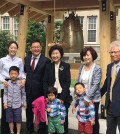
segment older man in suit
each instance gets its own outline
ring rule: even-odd
[[[110,45],[110,50],[109,52],[111,57],[112,63],[110,63],[107,67],[106,79],[102,88],[101,89],[101,93],[102,97],[106,92],[106,105],[105,103],[107,110],[107,129],[106,134],[116,134],[116,131],[117,125],[120,132],[120,41],[113,41]]]
[[[39,97],[44,95],[43,84],[43,78],[46,64],[50,61],[51,60],[49,60],[41,54],[42,47],[40,41],[36,39],[31,41],[30,50],[32,54],[28,55],[25,59],[25,63],[24,67],[26,75],[26,83],[25,87],[26,91],[27,107],[26,112],[26,124],[27,134],[32,134],[34,131],[33,120],[32,103],[33,101]],[[43,134],[47,133],[46,132],[46,124],[47,123],[43,122],[39,124],[39,129],[38,133]]]

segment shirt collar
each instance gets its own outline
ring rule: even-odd
[[[41,55],[40,53],[37,57],[34,57],[32,54],[32,60],[34,58],[39,59]]]
[[[119,63],[118,61],[117,66],[120,67],[120,62]]]
[[[16,57],[17,56],[12,57],[9,55],[5,56],[9,59],[10,59],[14,60]]]

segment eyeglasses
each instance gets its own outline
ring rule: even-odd
[[[40,47],[30,47],[33,49],[40,49]]]
[[[119,51],[120,53],[120,50],[118,51],[110,51],[109,54],[114,54],[112,53],[117,54]]]

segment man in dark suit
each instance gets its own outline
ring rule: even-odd
[[[31,41],[30,50],[32,54],[28,55],[25,59],[25,63],[24,67],[26,75],[26,83],[25,87],[26,93],[27,106],[26,113],[26,124],[27,134],[32,134],[34,131],[33,120],[32,103],[33,101],[39,97],[44,95],[43,84],[43,78],[46,64],[50,61],[51,60],[49,60],[41,54],[41,50],[42,50],[41,44],[39,40],[36,39]],[[43,134],[47,133],[46,132],[46,124],[47,123],[44,122],[40,123],[38,133]]]
[[[110,50],[109,52],[111,57],[112,63],[110,63],[107,67],[106,79],[102,88],[101,89],[101,93],[102,97],[106,92],[106,100],[105,105],[107,109],[107,129],[106,134],[116,134],[116,129],[118,125],[119,130],[120,132],[120,41],[113,41],[110,45]],[[113,77],[114,77],[113,75],[114,69],[116,74],[115,77],[116,75],[114,82],[113,81]],[[116,69],[113,68],[117,67],[116,68]]]

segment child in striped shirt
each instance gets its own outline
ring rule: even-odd
[[[48,97],[47,111],[48,121],[48,134],[51,134],[56,132],[60,134],[63,134],[64,132],[64,124],[65,120],[66,112],[65,106],[62,104],[61,104],[60,100],[56,98],[57,96],[57,89],[54,87],[50,87],[49,86],[47,95]]]
[[[81,133],[82,134],[92,134],[93,130],[93,126],[95,123],[95,114],[94,105],[92,101],[88,102],[85,101],[84,98],[86,96],[85,87],[83,83],[76,83],[74,87],[75,95],[75,102],[73,107],[72,110],[73,114],[76,110],[77,108],[76,116],[78,120],[78,129]]]

